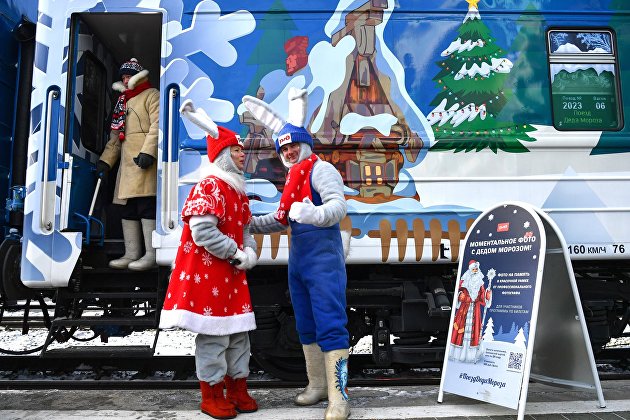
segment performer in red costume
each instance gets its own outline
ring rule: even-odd
[[[481,353],[479,349],[481,338],[482,306],[490,306],[491,302],[491,291],[484,288],[484,276],[480,269],[480,263],[474,260],[470,260],[468,269],[462,276],[460,283],[457,299],[456,307],[457,309],[452,328],[451,343],[449,354],[450,360],[457,360],[467,362],[477,362]]]
[[[195,355],[197,375],[200,381],[202,398],[201,411],[215,418],[222,419],[234,418],[238,412],[252,412],[257,410],[257,403],[247,392],[246,379],[249,373],[250,345],[248,332],[256,327],[245,271],[255,266],[257,261],[256,244],[249,232],[251,216],[243,175],[244,153],[240,137],[228,129],[216,126],[202,110],[196,111],[191,102],[186,101],[182,107],[182,113],[199,125],[199,121],[206,119],[204,127],[209,134],[207,138],[207,154],[210,161],[209,174],[192,189],[183,207],[182,218],[184,225],[180,243],[161,314],[160,328],[178,327],[197,333]]]

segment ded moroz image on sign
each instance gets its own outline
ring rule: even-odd
[[[580,306],[575,304],[579,299],[564,242],[556,231],[555,225],[545,214],[524,203],[504,203],[481,214],[469,230],[460,257],[460,262],[438,402],[442,402],[444,391],[519,410],[519,419],[523,416],[530,372],[540,380],[551,384],[587,388],[598,388],[601,406],[605,406]],[[548,329],[571,331],[558,333],[555,338],[548,332],[535,344],[536,327],[542,324]],[[581,369],[565,365],[561,359],[568,356],[580,361]],[[546,362],[532,365],[533,353]],[[553,351],[554,347],[561,348],[568,347],[563,356]],[[570,328],[569,322],[578,322],[578,328]],[[548,298],[557,300],[554,305]],[[553,317],[555,324],[549,323]]]

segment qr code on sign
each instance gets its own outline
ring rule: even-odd
[[[522,366],[524,355],[523,353],[518,353],[510,352],[509,357],[508,365],[508,369],[520,371],[522,368]]]

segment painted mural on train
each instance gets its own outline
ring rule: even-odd
[[[275,210],[281,193],[283,169],[273,150],[273,135],[239,105],[244,94],[258,97],[282,113],[287,111],[287,92],[292,86],[308,91],[307,127],[315,136],[315,153],[335,166],[343,176],[349,212],[341,227],[353,237],[348,262],[456,262],[467,228],[481,211],[502,200],[522,200],[549,211],[575,253],[574,258],[588,258],[591,249],[601,258],[617,258],[620,247],[629,248],[630,226],[617,223],[614,212],[589,210],[623,208],[630,202],[626,192],[628,170],[619,155],[630,151],[620,98],[623,62],[616,56],[626,43],[606,27],[615,14],[596,14],[585,30],[546,30],[563,22],[556,12],[567,4],[542,0],[501,2],[487,0],[404,2],[389,0],[341,0],[336,5],[269,0],[252,2],[143,0],[131,2],[72,0],[74,12],[161,12],[160,91],[177,84],[181,102],[190,98],[217,122],[239,132],[246,139],[248,188],[255,214]],[[33,133],[29,153],[35,153],[41,143],[45,88],[60,85],[59,97],[65,97],[68,62],[66,40],[56,34],[69,30],[68,10],[42,1],[38,23],[50,31],[39,31],[32,113]],[[160,265],[172,260],[178,235],[178,211],[193,183],[199,180],[206,164],[204,132],[180,118],[176,151],[167,151],[160,141],[161,161],[176,164],[179,183],[172,194],[178,201],[168,210],[159,211],[156,241]],[[49,270],[40,257],[50,253],[61,277],[67,278],[80,249],[76,233],[53,230],[57,247],[37,225],[42,216],[38,207],[41,167],[35,160],[28,170],[26,209],[27,223],[24,272],[32,280]],[[261,264],[285,263],[288,255],[286,234],[257,238],[262,252]],[[79,56],[92,48],[103,62],[112,61],[89,33],[79,41]],[[72,152],[93,163],[98,157],[77,140]],[[62,168],[57,168],[47,180],[57,186],[46,193],[61,195]],[[166,164],[159,168],[158,197],[165,190]],[[58,145],[60,155],[64,153],[65,120],[60,122]],[[52,210],[56,227],[65,217],[58,204]],[[521,13],[517,19],[500,19],[513,8]],[[610,10],[623,9],[621,2],[609,1]],[[72,109],[78,122],[82,108]],[[169,117],[162,108],[159,120]],[[160,126],[161,139],[167,135]]]

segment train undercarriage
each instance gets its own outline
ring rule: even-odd
[[[30,320],[36,308],[42,308],[45,324],[49,331],[48,338],[40,350],[43,357],[66,351],[69,357],[80,357],[81,352],[100,353],[105,357],[114,357],[120,352],[145,357],[153,355],[158,333],[159,311],[168,281],[169,267],[143,272],[109,269],[106,262],[120,252],[120,244],[112,243],[84,250],[68,287],[55,290],[37,290],[24,288],[19,281],[20,242],[9,238],[0,247],[2,267],[0,322],[7,310],[23,312],[23,333],[28,333]],[[441,367],[448,331],[457,267],[453,265],[348,265],[347,310],[351,347],[362,339],[371,341],[372,349],[371,357],[361,354],[361,363],[355,363],[354,368],[406,368]],[[256,363],[268,373],[285,380],[300,380],[304,378],[304,364],[287,286],[286,267],[261,265],[248,274],[258,329],[251,332],[252,356]],[[603,263],[599,261],[574,262],[574,269],[591,342],[595,355],[609,344],[611,339],[629,337],[630,309],[630,261]],[[124,337],[135,331],[155,330],[154,346],[80,347],[65,349],[49,349],[50,343],[68,341],[74,338],[76,330],[92,330],[91,338],[106,342],[112,337]],[[627,362],[630,357],[630,345],[621,356]],[[52,305],[44,304],[45,297]]]

